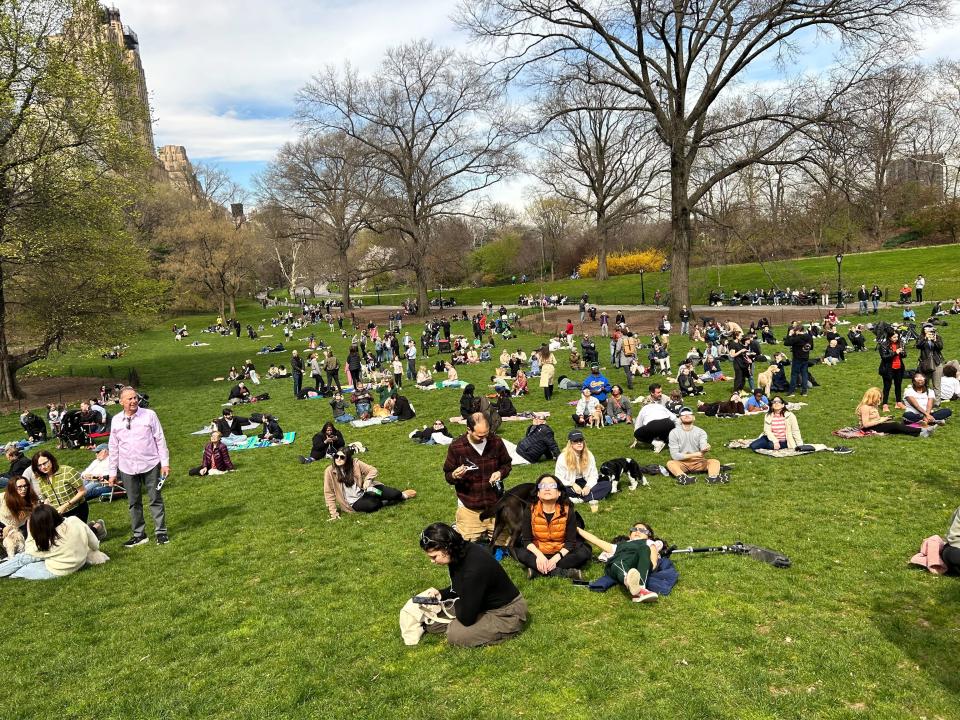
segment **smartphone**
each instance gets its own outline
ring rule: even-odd
[[[426,605],[441,605],[441,600],[433,596],[415,596],[411,599],[415,604]]]
[[[161,475],[157,483],[156,490],[161,490],[167,478],[167,476],[165,475]]]
[[[589,587],[591,581],[579,579],[572,579],[572,585],[580,587]]]

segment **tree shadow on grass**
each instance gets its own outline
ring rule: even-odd
[[[231,505],[227,506],[217,505],[207,507],[201,511],[191,514],[185,514],[178,510],[176,520],[176,527],[181,532],[185,530],[194,530],[212,521],[227,521],[241,512],[245,509],[240,505]]]
[[[921,604],[918,598],[927,595],[923,592],[915,598],[906,598],[901,594],[894,594],[878,599],[873,606],[875,624],[890,642],[899,647],[929,676],[955,695],[960,696],[960,675],[956,668],[957,636],[960,631],[960,617],[955,610],[960,604],[960,577],[947,576],[935,580],[940,586],[929,594],[933,601]]]

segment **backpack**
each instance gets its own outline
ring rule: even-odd
[[[636,354],[636,338],[627,336],[623,338],[622,353],[623,355],[629,357],[634,357]]]

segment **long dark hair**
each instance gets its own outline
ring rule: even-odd
[[[326,435],[328,429],[334,430],[334,434],[338,434],[332,421],[328,421],[321,427],[321,434]]]
[[[58,541],[57,529],[65,520],[53,506],[40,503],[34,510],[28,522],[29,533],[40,551],[49,551]]]
[[[335,457],[332,466],[337,480],[346,487],[352,487],[354,483],[353,462],[353,458],[354,452],[351,446],[346,446],[337,450],[337,454],[342,454],[346,457],[343,466],[337,465]]]
[[[41,501],[32,486],[25,478],[19,475],[15,475],[10,478],[4,494],[4,500],[7,507],[13,516],[19,520],[20,516],[33,510]],[[27,493],[25,497],[21,497],[19,493],[16,489],[16,485],[22,481],[27,482]]]
[[[780,400],[782,407],[782,416],[786,417],[785,416],[788,411],[786,403],[780,395],[775,395],[769,399],[769,406],[767,414],[772,415],[774,414],[774,400]]]
[[[446,552],[451,557],[451,562],[456,563],[462,560],[467,552],[468,544],[458,532],[446,523],[437,522],[430,525],[420,533],[420,548],[426,552],[438,550]]]
[[[553,480],[556,484],[559,492],[559,496],[556,501],[560,517],[567,515],[568,505],[568,500],[565,493],[564,493],[562,484],[555,474],[549,472],[540,475],[536,480],[537,491],[539,492],[539,486],[542,480],[548,479]],[[536,502],[540,502],[539,497]]]

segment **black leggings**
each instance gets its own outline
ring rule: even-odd
[[[327,385],[331,386],[335,385],[338,390],[342,390],[339,378],[339,370],[334,371],[326,370],[325,372],[327,380]]]
[[[948,545],[945,545],[941,552],[941,557],[950,570],[956,573],[960,573],[960,548]]]
[[[63,517],[67,517],[74,516],[80,518],[85,524],[88,520],[89,516],[89,506],[85,499],[83,502],[67,512],[63,513]]]
[[[650,443],[654,440],[668,441],[669,434],[676,426],[673,420],[667,419],[658,419],[650,422],[636,429],[634,434],[635,438],[638,442]]]
[[[734,374],[733,391],[737,392],[744,389],[746,383],[749,382],[751,389],[753,385],[752,380],[751,367],[742,367],[736,363],[734,363]]]
[[[553,395],[554,386],[552,384],[543,388],[545,400],[551,400]]]
[[[868,429],[878,432],[893,434],[900,434],[914,436],[919,436],[922,432],[920,428],[914,427],[893,421],[889,421],[870,426]]]
[[[579,568],[586,564],[592,556],[591,547],[585,544],[580,544],[558,561],[557,568],[562,569],[575,568]],[[524,566],[538,573],[536,561],[538,557],[525,547],[515,547],[513,551],[515,558]],[[547,555],[548,559],[552,555]]]
[[[882,403],[887,406],[891,387],[893,383],[895,394],[896,402],[902,402],[902,385],[904,373],[902,368],[890,371],[890,374],[882,376],[883,384],[883,396]]]
[[[382,485],[376,485],[375,489],[381,492],[379,495],[369,490],[365,492],[363,496],[353,503],[352,509],[357,512],[371,513],[379,510],[386,506],[400,503],[405,499],[401,491]]]

